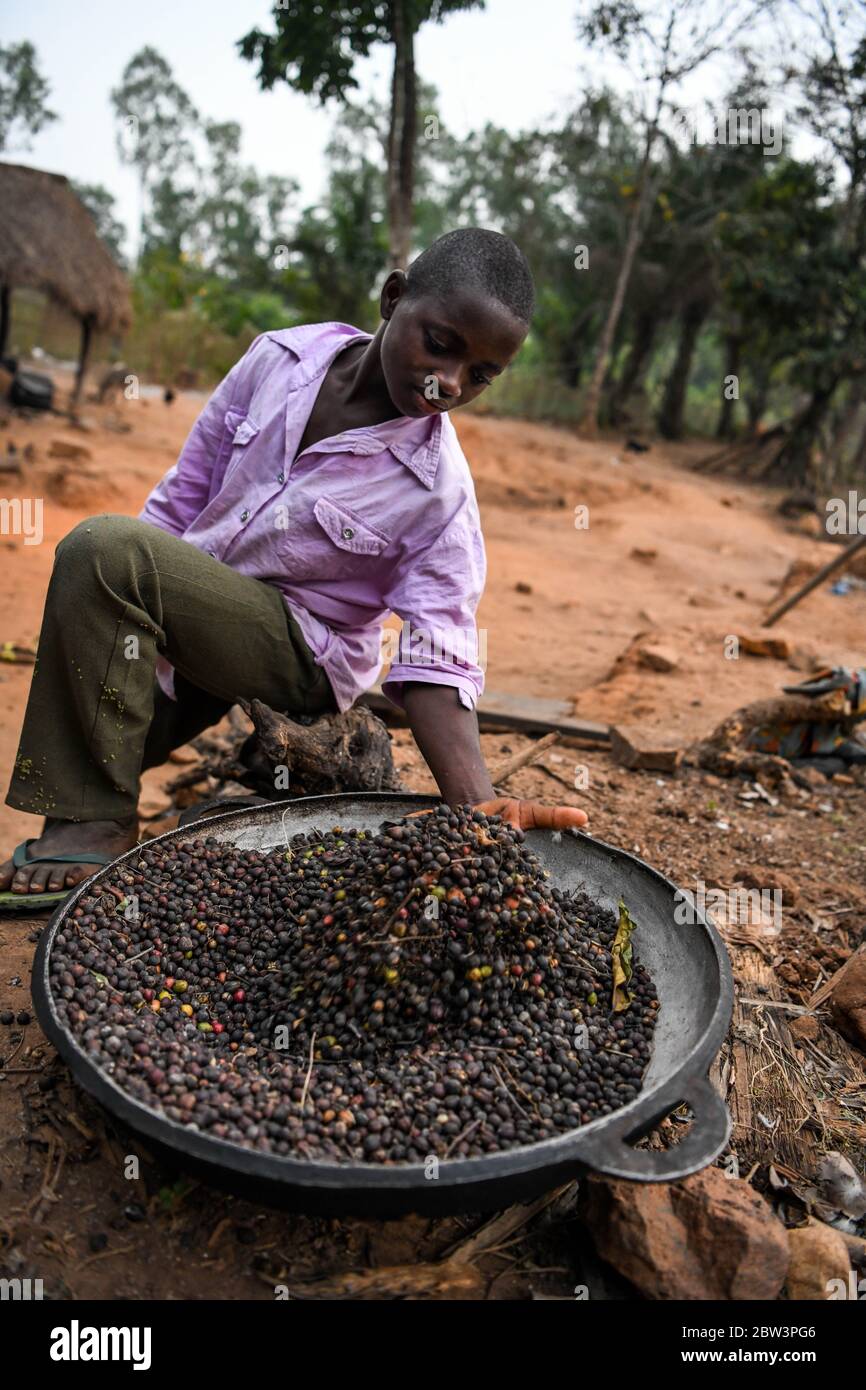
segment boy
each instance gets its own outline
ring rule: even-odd
[[[314,715],[348,708],[379,673],[381,620],[393,610],[409,634],[383,688],[405,714],[445,801],[478,805],[523,826],[583,826],[584,812],[496,797],[481,754],[475,706],[484,678],[474,659],[475,611],[485,579],[485,556],[472,480],[447,412],[477,397],[516,355],[528,330],[535,295],[527,262],[513,242],[498,233],[472,228],[447,233],[403,271],[389,273],[381,294],[382,322],[374,337],[337,322],[262,334],[218,387],[190,434],[177,464],[153,490],[139,519],[100,515],[83,522],[60,543],[48,592],[36,666],[7,804],[47,817],[40,839],[25,842],[0,870],[0,892],[61,894],[136,842],[139,772],[219,719],[239,696],[254,697],[289,713]]]

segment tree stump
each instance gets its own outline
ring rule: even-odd
[[[268,799],[346,792],[403,790],[394,767],[390,736],[384,723],[366,705],[357,705],[343,713],[326,715],[305,724],[254,699],[238,702],[253,723],[255,731],[245,739],[237,754],[238,767],[233,772],[234,778]]]

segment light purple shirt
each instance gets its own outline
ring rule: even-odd
[[[484,586],[486,562],[473,481],[451,421],[444,412],[415,418],[402,416],[382,424],[342,431],[295,455],[329,365],[345,346],[370,335],[337,321],[266,333],[259,336],[214,392],[194,426],[176,464],[151,492],[139,518],[186,540],[237,571],[278,587],[316,660],[328,675],[341,711],[374,683],[381,667],[381,625],[391,611],[403,619],[400,649],[382,689],[399,707],[403,682],[409,679],[456,686],[462,705],[473,709],[485,682],[478,655],[475,611]],[[161,658],[158,673],[164,689],[173,694],[169,665]]]

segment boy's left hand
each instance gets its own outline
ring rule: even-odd
[[[473,804],[488,816],[499,815],[506,823],[523,830],[538,828],[557,830],[582,827],[588,823],[588,815],[580,809],[568,806],[551,807],[535,801],[504,797],[497,798]]]

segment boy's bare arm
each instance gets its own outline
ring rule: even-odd
[[[476,712],[461,705],[456,687],[428,682],[405,682],[403,689],[404,707],[416,742],[435,779],[444,800],[452,805],[481,802],[496,797],[482,754]]]
[[[456,687],[428,682],[405,682],[403,690],[404,706],[415,740],[437,783],[444,801],[452,805],[471,803],[489,815],[498,814],[506,821],[523,829],[538,828],[564,829],[568,827],[579,828],[587,823],[587,814],[576,807],[550,807],[534,801],[497,796],[481,752],[477,714],[461,705]]]

